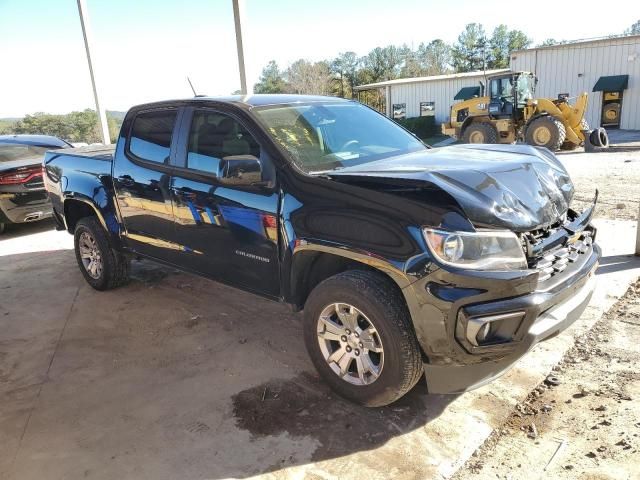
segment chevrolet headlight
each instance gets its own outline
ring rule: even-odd
[[[518,270],[527,268],[527,262],[520,242],[515,233],[507,231],[493,231],[461,232],[432,229],[423,229],[424,235],[431,253],[442,263],[458,267],[480,270]]]

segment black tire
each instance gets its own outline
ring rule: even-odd
[[[306,347],[313,363],[321,376],[332,389],[340,395],[356,403],[370,407],[377,407],[387,405],[397,400],[407,393],[419,380],[423,372],[423,367],[420,349],[406,304],[402,296],[384,275],[373,272],[353,270],[341,273],[326,279],[313,289],[306,302],[304,310],[304,334]],[[321,349],[318,337],[318,327],[320,314],[333,303],[344,303],[354,306],[368,318],[377,331],[384,353],[384,361],[378,377],[371,383],[363,385],[355,385],[344,379],[331,369]]]
[[[86,217],[79,220],[76,225],[74,235],[74,243],[76,258],[81,271],[86,281],[96,290],[109,290],[125,284],[129,280],[130,261],[127,257],[113,248],[107,235],[103,227],[95,217]],[[88,234],[95,242],[96,247],[101,259],[102,268],[97,278],[93,277],[89,272],[82,259],[79,245],[81,237],[84,233]]]
[[[545,147],[552,151],[559,150],[566,139],[566,130],[564,124],[559,120],[549,115],[545,115],[534,119],[527,125],[525,133],[525,142],[530,145],[536,146]]]
[[[589,134],[589,139],[592,146],[597,147],[602,147],[601,139],[600,137],[599,130],[600,129],[596,128]]]
[[[6,226],[6,224],[4,223],[0,223],[0,234],[4,233]]]
[[[600,144],[603,148],[605,148],[609,147],[609,140],[608,135],[605,129],[601,127],[597,129],[597,133],[599,138]]]
[[[492,125],[484,122],[475,122],[466,127],[463,133],[462,140],[465,143],[498,144],[498,137],[497,132]],[[477,141],[475,140],[481,137],[481,141]]]

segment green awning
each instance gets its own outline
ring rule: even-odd
[[[480,96],[480,86],[475,86],[473,87],[464,87],[455,95],[454,100],[467,100],[476,97]]]
[[[616,75],[614,76],[601,76],[596,83],[593,88],[592,92],[601,91],[612,92],[621,91],[625,90],[628,86],[628,75]]]

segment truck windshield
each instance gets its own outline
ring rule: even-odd
[[[388,157],[401,155],[426,149],[425,145],[393,121],[356,102],[329,102],[261,107],[254,110],[260,120],[278,143],[290,153],[295,163],[304,171],[310,174],[317,174],[350,166],[366,163]]]

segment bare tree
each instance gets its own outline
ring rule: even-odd
[[[306,94],[329,95],[332,91],[332,74],[328,63],[324,61],[313,63],[304,59],[300,59],[293,63],[287,70],[286,75],[290,90],[294,93],[301,94]]]

